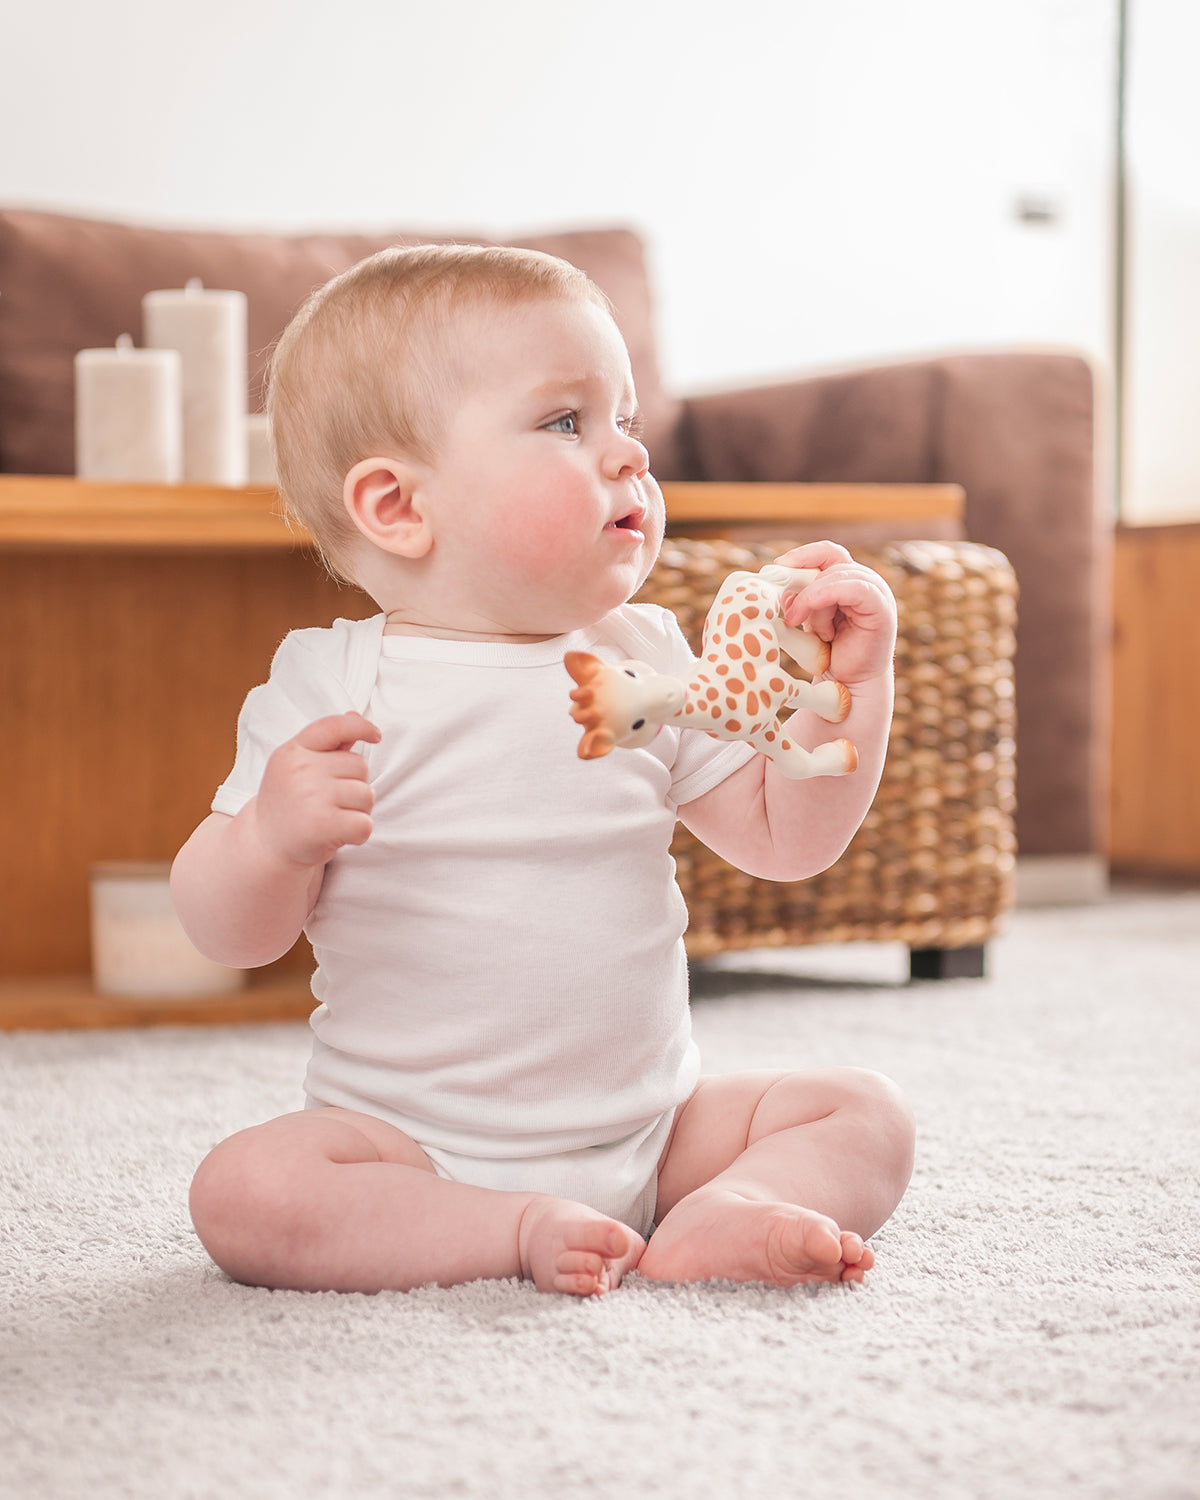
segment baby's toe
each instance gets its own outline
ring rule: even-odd
[[[620,1258],[626,1255],[631,1247],[631,1232],[616,1223],[605,1224],[600,1221],[577,1226],[575,1231],[568,1239],[569,1248],[576,1251],[595,1253],[608,1258]]]
[[[585,1297],[595,1295],[598,1291],[608,1288],[604,1276],[593,1273],[583,1272],[581,1273],[556,1274],[553,1281],[554,1290],[560,1293]]]
[[[865,1277],[865,1273],[874,1265],[874,1255],[857,1234],[845,1233],[841,1236],[842,1256],[844,1267],[841,1279],[845,1282],[861,1283]]]
[[[836,1227],[832,1221],[812,1215],[802,1226],[804,1249],[808,1257],[816,1264],[831,1264],[843,1259],[841,1240]]]
[[[860,1236],[852,1232],[843,1232],[840,1237],[841,1259],[848,1265],[858,1265],[861,1261],[866,1250],[865,1245]]]
[[[604,1258],[595,1252],[566,1250],[559,1255],[556,1266],[556,1271],[560,1276],[587,1275],[598,1277],[604,1268]]]

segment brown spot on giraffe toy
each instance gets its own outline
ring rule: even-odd
[[[833,724],[844,720],[850,709],[850,691],[832,679],[816,683],[792,676],[781,664],[781,649],[786,650],[803,670],[819,675],[829,667],[830,646],[815,635],[785,625],[781,608],[782,597],[798,593],[819,575],[816,569],[790,569],[771,563],[758,573],[734,572],[724,581],[706,618],[701,660],[688,682],[664,675],[642,662],[606,663],[588,652],[568,652],[563,661],[577,685],[571,694],[573,719],[585,730],[577,750],[581,759],[601,758],[616,747],[634,748],[648,744],[665,723],[704,730],[718,739],[744,739],[773,760],[785,776],[793,779],[851,773],[859,762],[854,744],[844,738],[807,750],[790,739],[777,717],[784,708],[805,707]]]

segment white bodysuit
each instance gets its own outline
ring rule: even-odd
[[[592,628],[537,645],[477,643],[383,634],[384,616],[290,633],[275,656],[269,682],[249,693],[239,721],[237,763],[212,802],[215,811],[234,815],[256,793],[269,753],[316,718],[355,709],[381,728],[382,741],[364,749],[376,798],[371,838],[334,856],[306,928],[316,955],[314,1046],[305,1084],[310,1105],[340,1105],[388,1120],[420,1143],[442,1175],[481,1186],[547,1192],[587,1203],[646,1234],[654,1217],[655,1169],[676,1109],[698,1076],[698,1053],[691,1038],[683,935],[687,916],[669,852],[677,807],[711,789],[752,756],[749,747],[666,727],[645,750],[618,750],[600,761],[579,760],[563,653],[580,648],[611,661],[634,657],[680,677],[689,675],[694,660],[673,616],[657,607],[626,605]]]

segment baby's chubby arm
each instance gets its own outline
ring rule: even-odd
[[[200,825],[177,855],[171,874],[172,896],[181,921],[196,947],[215,961],[238,967],[254,967],[277,959],[295,943],[317,899],[326,863],[342,846],[363,844],[370,835],[374,798],[364,757],[350,748],[357,742],[379,742],[380,731],[360,714],[347,713],[316,720],[275,750],[268,760],[258,793],[234,816],[214,812]]]
[[[847,720],[835,726],[802,709],[788,721],[796,742],[808,748],[840,737],[851,740],[858,750],[859,766],[852,775],[794,780],[782,776],[768,758],[760,754],[706,794],[679,808],[680,821],[719,855],[750,874],[776,880],[803,879],[829,867],[844,850],[872,803],[884,765],[893,705],[893,659],[896,635],[896,602],[887,584],[875,571],[856,563],[845,549],[825,540],[791,550],[777,560],[782,566],[820,569],[820,575],[802,593],[783,600],[787,625],[807,628],[832,644],[828,674],[850,690],[852,705]]]

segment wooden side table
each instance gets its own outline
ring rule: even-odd
[[[304,538],[281,521],[274,490],[108,484],[63,478],[0,476],[0,690],[5,732],[0,738],[0,783],[5,789],[5,832],[0,844],[0,1028],[248,1021],[309,1015],[308,956],[302,949],[255,974],[241,993],[201,1000],[118,999],[94,994],[89,977],[88,871],[99,860],[169,860],[207,810],[212,793],[233,762],[235,718],[246,691],[264,677],[274,648],[288,629],[374,613],[375,605],[357,590],[337,586],[314,561]],[[687,535],[752,534],[798,540],[870,527],[891,536],[944,535],[960,524],[964,496],[956,486],[716,485],[664,485],[670,531]]]

